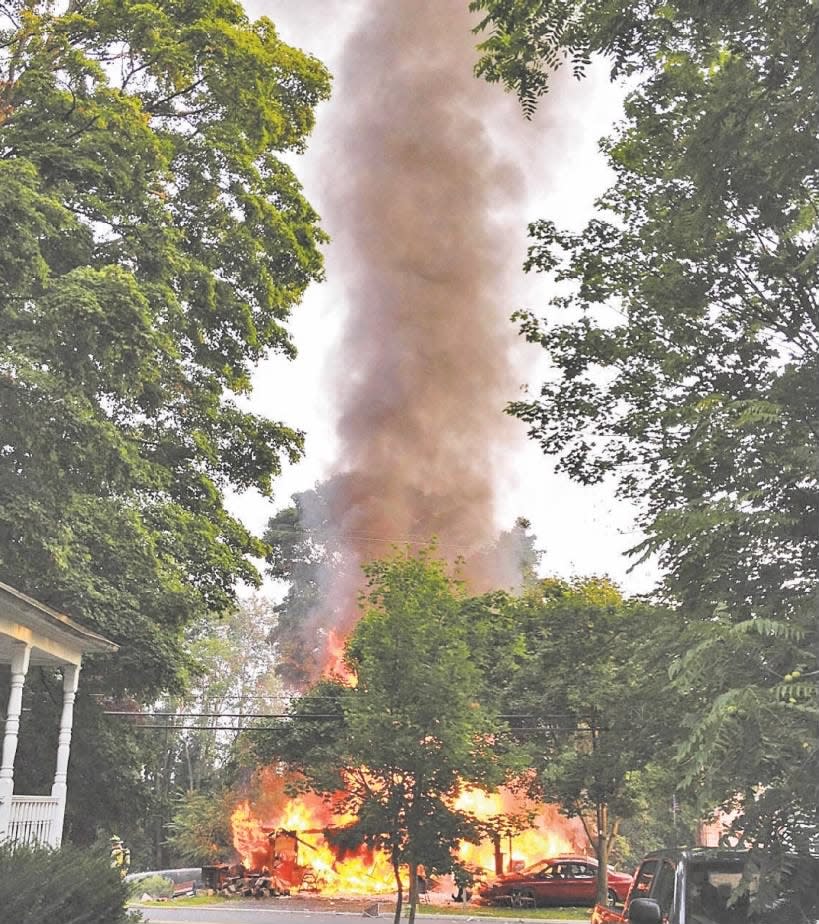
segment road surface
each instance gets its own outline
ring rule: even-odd
[[[367,921],[360,912],[318,912],[246,907],[231,904],[231,907],[183,907],[175,908],[167,906],[138,907],[146,922],[153,924],[345,924],[350,924]]]
[[[359,911],[334,912],[274,909],[235,905],[231,903],[230,907],[171,907],[166,905],[148,907],[138,906],[145,920],[151,924],[356,924],[368,922],[372,924],[392,924],[392,913],[382,911],[377,919],[366,917]],[[415,919],[421,924],[434,924],[438,922],[456,922],[464,924],[468,921],[478,924],[516,924],[517,919],[480,917],[471,918],[423,915]],[[566,924],[566,921],[539,919],[534,924]]]

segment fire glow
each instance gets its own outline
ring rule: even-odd
[[[518,833],[501,837],[497,845],[488,840],[476,845],[465,842],[460,846],[459,859],[470,866],[486,870],[490,876],[496,873],[498,859],[504,872],[525,867],[539,860],[570,852],[584,852],[585,835],[579,822],[560,815],[556,807],[551,805],[537,805],[507,789],[501,788],[497,793],[488,793],[479,789],[466,789],[456,801],[456,807],[469,812],[482,821],[527,814],[532,816],[531,827]],[[498,849],[502,857],[497,856]]]
[[[326,666],[324,670],[324,675],[338,680],[350,687],[356,687],[358,678],[349,670],[344,660],[345,652],[345,641],[336,630],[331,629],[327,632],[326,651]]]
[[[378,894],[395,890],[395,878],[387,855],[362,847],[351,853],[332,847],[325,836],[326,830],[343,826],[353,820],[348,816],[334,813],[332,807],[317,795],[308,793],[282,801],[279,808],[272,807],[265,815],[254,814],[248,801],[238,804],[231,818],[234,846],[247,870],[269,868],[285,888],[319,891],[326,895],[343,894]]]
[[[234,845],[245,868],[259,870],[267,866],[285,889],[319,891],[326,895],[371,895],[395,892],[395,876],[387,854],[364,847],[346,853],[333,846],[324,835],[327,831],[350,824],[352,817],[334,811],[332,803],[310,792],[291,799],[285,795],[279,778],[272,772],[267,778],[274,793],[265,806],[252,808],[249,801],[240,802],[231,818]],[[484,822],[524,813],[532,815],[532,828],[475,845],[463,843],[458,858],[487,877],[495,875],[499,861],[503,870],[518,869],[538,860],[578,849],[584,839],[578,825],[560,816],[553,806],[535,806],[508,790],[491,793],[469,788],[459,796],[456,805]]]

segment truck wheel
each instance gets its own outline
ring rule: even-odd
[[[611,908],[615,907],[618,903],[618,898],[616,893],[613,889],[609,889],[607,894],[608,906]]]

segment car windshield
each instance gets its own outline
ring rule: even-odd
[[[689,875],[687,896],[688,920],[689,924],[743,924],[749,920],[748,915],[749,897],[747,893],[741,896],[734,894],[742,880],[744,862],[740,859],[721,861],[712,860],[704,863],[692,864]]]
[[[543,873],[550,873],[561,872],[557,868],[561,866],[576,865],[581,862],[591,868],[591,873],[593,876],[596,870],[593,860],[587,859],[581,861],[568,859],[556,859],[549,861],[541,860],[519,870],[517,875],[528,876],[534,876]],[[581,871],[575,868],[571,874],[578,875],[588,875],[588,870]],[[565,868],[562,874],[566,874]]]
[[[551,868],[554,864],[549,861],[540,860],[540,861],[529,865],[520,870],[520,874],[525,875],[533,875],[542,872],[543,870]]]

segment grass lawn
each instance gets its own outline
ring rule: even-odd
[[[544,920],[589,921],[592,909],[584,907],[554,907],[530,909],[469,905],[465,907],[453,904],[440,905],[418,904],[417,914],[427,917],[440,916],[474,918],[502,918],[518,921],[523,919]],[[213,906],[227,904],[241,899],[216,896],[199,895],[194,897],[186,897],[165,901],[147,901],[134,903],[151,907],[180,907]],[[381,901],[381,917],[389,918],[391,914],[389,903]]]
[[[422,915],[435,915],[496,918],[506,918],[515,920],[530,919],[536,920],[543,919],[575,921],[589,921],[591,916],[591,907],[545,907],[529,909],[502,907],[480,906],[464,906],[452,905],[438,906],[425,904],[418,906],[418,913]]]

